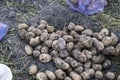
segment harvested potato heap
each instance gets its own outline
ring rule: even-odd
[[[99,32],[93,32],[92,30],[88,29],[83,29],[85,28],[79,25],[75,25],[74,23],[70,22],[68,26],[69,27],[65,27],[64,30],[56,30],[53,26],[49,26],[47,22],[43,20],[42,19],[40,23],[38,26],[34,27],[27,27],[29,26],[24,23],[18,25],[18,33],[21,39],[22,39],[28,42],[29,44],[30,45],[25,45],[25,51],[27,55],[33,56],[37,58],[43,63],[48,63],[51,61],[53,61],[55,65],[58,69],[54,72],[47,70],[44,72],[37,72],[39,71],[37,66],[34,64],[30,66],[29,70],[29,74],[32,75],[36,75],[36,79],[39,80],[87,80],[93,78],[98,80],[102,80],[106,78],[108,80],[117,80],[117,76],[113,72],[109,71],[108,70],[111,65],[111,60],[110,60],[106,57],[111,56],[115,56],[119,55],[120,51],[120,44],[118,44],[118,38],[116,34],[112,33],[110,33],[108,29],[105,28],[103,29]],[[120,80],[120,76],[118,76],[118,80]]]

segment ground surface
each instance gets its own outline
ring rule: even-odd
[[[47,67],[50,64],[42,65],[42,67],[38,61],[26,55],[24,51],[24,45],[28,43],[23,42],[25,41],[20,40],[17,34],[17,24],[20,23],[25,22],[31,26],[35,26],[41,19],[43,19],[47,20],[49,24],[54,26],[58,29],[61,29],[67,25],[71,21],[81,25],[85,27],[85,28],[89,28],[95,31],[99,31],[101,28],[106,27],[110,29],[110,30],[114,32],[120,37],[120,4],[120,0],[108,0],[108,4],[105,8],[105,9],[104,13],[96,15],[90,16],[85,16],[78,13],[73,13],[70,8],[66,5],[64,0],[41,0],[0,0],[0,21],[1,21],[9,25],[10,27],[8,34],[2,42],[0,42],[0,63],[2,63],[6,64],[11,67],[14,77],[14,79],[12,80],[35,80],[34,77],[29,76],[27,71],[30,64],[35,63],[40,66],[41,70],[47,69],[51,66]],[[114,63],[118,66],[113,65],[112,70],[117,71],[119,68],[119,61],[120,61],[119,57],[117,58],[112,58]]]

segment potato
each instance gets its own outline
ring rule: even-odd
[[[39,36],[43,33],[42,32],[40,29],[36,29],[35,33],[38,37]]]
[[[52,48],[55,50],[58,50],[58,40],[54,40],[52,44]]]
[[[66,49],[66,42],[63,38],[59,38],[58,41],[58,47],[61,51],[62,50]]]
[[[104,76],[102,72],[100,71],[96,71],[95,74],[95,78],[99,80],[103,80]]]
[[[40,53],[41,54],[39,50],[34,50],[33,53],[34,58],[35,57],[39,57]]]
[[[92,64],[90,61],[86,61],[88,62],[84,63],[84,69],[86,70],[91,68]]]
[[[42,47],[42,45],[39,45],[34,48],[35,50],[39,50],[40,51]]]
[[[35,75],[33,74],[37,73],[37,66],[34,64],[32,64],[29,68],[29,74],[31,75]]]
[[[82,32],[84,29],[85,28],[79,25],[76,25],[75,27],[75,31],[80,32]]]
[[[92,57],[92,52],[91,52],[87,50],[83,50],[82,52],[86,55],[87,59],[91,59]]]
[[[59,79],[63,80],[66,76],[65,72],[60,69],[57,69],[55,72],[56,77]]]
[[[18,29],[28,29],[28,25],[24,23],[20,23],[22,24],[18,24]]]
[[[43,46],[41,49],[41,53],[43,54],[47,54],[49,52],[49,48],[47,46]]]
[[[65,79],[63,80],[73,80],[69,77],[65,77]]]
[[[66,48],[69,52],[70,51],[74,48],[74,43],[73,42],[69,42],[68,44],[67,42]]]
[[[65,58],[69,56],[70,55],[68,51],[66,50],[61,50],[59,51],[59,55],[61,58]]]
[[[56,78],[55,74],[51,71],[48,70],[45,72],[48,78],[48,79],[52,80],[56,80]]]
[[[105,46],[110,46],[112,42],[112,38],[110,37],[104,37],[102,41],[102,42],[104,45]]]
[[[27,31],[24,29],[20,29],[22,30],[18,30],[18,34],[20,38],[25,40],[26,39],[26,35]]]
[[[40,39],[43,43],[44,42],[49,39],[49,37],[48,33],[42,33],[40,37]]]
[[[53,60],[57,68],[58,68],[65,70],[70,68],[68,67],[70,67],[68,63],[67,63],[63,60],[60,58],[54,58]]]
[[[93,35],[93,31],[89,29],[85,29],[82,33],[82,35],[91,36]]]
[[[106,78],[110,80],[114,80],[115,78],[115,74],[114,73],[109,71],[109,72],[106,73]]]
[[[93,64],[92,67],[95,71],[101,71],[102,69],[102,65],[100,64]]]
[[[36,75],[36,79],[39,80],[48,80],[46,75],[44,75],[46,74],[42,72],[38,72]]]
[[[49,33],[54,32],[54,27],[52,26],[47,26],[46,29]]]
[[[75,37],[77,37],[75,36],[79,34],[75,31],[73,29],[70,33],[71,36]]]
[[[102,34],[102,37],[108,36],[109,34],[109,30],[106,28],[102,29],[99,33],[100,33],[101,36]]]
[[[47,63],[51,61],[51,56],[48,54],[42,54],[39,56],[39,60],[43,63]]]
[[[84,68],[81,66],[77,66],[79,67],[74,68],[74,71],[80,74],[84,71]]]
[[[63,35],[63,39],[67,42],[71,42],[75,39],[73,37],[69,35],[65,35],[64,37]]]
[[[60,56],[58,54],[58,51],[54,50],[53,49],[50,53],[50,54],[52,58]]]
[[[26,35],[26,40],[29,41],[30,41],[31,38],[35,38],[35,36],[36,36],[34,32],[27,32]]]
[[[82,80],[82,77],[78,74],[75,72],[70,72],[70,76],[72,79],[73,80]]]
[[[102,53],[105,55],[114,55],[115,53],[115,48],[112,46],[108,46],[110,47],[106,47],[103,51]]]
[[[32,55],[33,49],[30,45],[25,45],[25,51],[27,55]]]
[[[52,45],[53,41],[51,40],[46,40],[45,43],[45,45],[49,47],[49,48],[53,46]]]
[[[68,26],[68,30],[73,30],[75,28],[75,24],[72,22],[70,22]]]
[[[31,38],[29,43],[31,46],[35,46],[39,45],[41,41],[40,40],[38,35],[37,37],[33,38]]]
[[[118,75],[117,80],[120,80],[120,75]]]
[[[116,49],[115,56],[118,56],[120,53],[120,43],[116,45],[116,48],[115,51]]]
[[[108,69],[111,65],[112,62],[109,60],[105,60],[103,64],[103,68],[106,69]]]
[[[59,34],[54,33],[50,34],[49,40],[53,40],[51,41],[57,40],[61,37],[60,34]]]
[[[111,44],[113,45],[117,44],[118,40],[119,40],[118,36],[114,33],[111,33],[112,43]]]
[[[102,35],[96,32],[94,34],[93,32],[93,37],[94,37],[99,40],[102,40],[103,36],[102,38]]]
[[[66,62],[70,64],[73,68],[78,66],[78,64],[76,60],[71,57],[67,57],[65,60]]]
[[[97,55],[93,56],[92,61],[94,63],[102,63],[105,59],[105,57],[104,56],[100,54],[101,55]]]

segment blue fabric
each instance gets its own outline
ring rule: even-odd
[[[2,40],[7,33],[8,29],[8,25],[4,24],[0,22],[0,42]]]
[[[77,11],[83,14],[87,15],[91,15],[95,13],[99,13],[103,12],[105,4],[106,5],[107,5],[107,1],[105,0],[78,0],[78,3],[76,4],[71,3],[71,1],[70,0],[66,0],[67,4],[75,11]]]

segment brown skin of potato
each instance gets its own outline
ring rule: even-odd
[[[92,57],[92,52],[91,52],[87,50],[83,50],[82,52],[86,55],[87,59],[91,59]]]
[[[52,44],[52,48],[55,50],[58,50],[58,40],[54,40]]]
[[[116,45],[116,49],[115,56],[119,56],[120,52],[120,43]]]
[[[96,55],[92,57],[92,62],[95,63],[102,63],[105,59],[106,58],[102,55]]]
[[[51,71],[48,70],[45,72],[48,78],[48,79],[52,80],[56,80],[56,78],[55,74]]]
[[[112,43],[111,44],[113,45],[117,44],[118,40],[119,40],[118,36],[114,33],[111,33]]]
[[[67,43],[66,47],[67,45],[66,49],[69,51],[71,51],[74,47],[74,43],[72,42],[71,42]]]
[[[51,56],[48,54],[42,54],[39,56],[39,60],[43,63],[47,63],[51,61]]]
[[[39,50],[34,50],[33,53],[34,58],[35,57],[39,57],[40,53],[41,54]]]
[[[102,37],[99,33],[95,32],[94,34],[93,32],[93,37],[97,38],[98,40],[102,40]]]
[[[53,41],[51,40],[46,40],[45,43],[45,45],[49,47],[49,48],[53,46],[52,45]]]
[[[61,58],[65,58],[69,56],[70,55],[68,51],[66,50],[61,50],[59,51],[59,55]]]
[[[41,41],[40,40],[38,35],[37,37],[33,38],[30,39],[29,43],[31,46],[35,46],[39,45]]]
[[[95,74],[95,78],[99,80],[103,80],[104,75],[103,74],[101,71],[96,71]]]
[[[93,31],[89,29],[85,29],[82,33],[82,35],[91,36],[93,35]]]
[[[104,44],[100,41],[95,38],[93,38],[94,46],[98,49],[96,50],[102,51],[104,48]]]
[[[71,36],[75,37],[77,37],[75,36],[79,34],[75,31],[73,29],[70,33]]]
[[[61,80],[63,80],[66,76],[65,72],[63,70],[59,69],[58,68],[55,72],[56,77]]]
[[[95,71],[101,71],[102,69],[102,65],[100,64],[93,64],[92,67]]]
[[[115,74],[112,72],[107,72],[106,74],[106,78],[110,80],[114,80],[115,78]]]
[[[103,64],[103,68],[107,69],[108,68],[111,66],[111,61],[109,60],[105,60]]]
[[[65,60],[66,62],[70,64],[73,68],[78,66],[78,64],[76,60],[71,57],[67,57]]]
[[[70,22],[68,26],[68,30],[74,30],[75,26],[76,25],[72,22]]]
[[[105,46],[110,46],[112,42],[112,38],[110,37],[104,37],[102,41],[102,42],[104,45]]]
[[[63,35],[63,39],[67,42],[71,42],[75,40],[74,39],[73,37],[69,35],[65,35],[64,37]]]
[[[70,71],[70,76],[72,79],[73,80],[82,80],[82,77],[78,74],[77,73],[72,71],[71,73]]]
[[[84,29],[82,26],[78,25],[75,26],[75,31],[80,32],[82,32]]]
[[[46,74],[42,72],[38,72],[36,75],[36,79],[39,80],[48,80],[46,75],[44,75]]]
[[[47,46],[43,46],[41,49],[41,53],[43,54],[47,54],[49,52],[49,48]]]
[[[48,33],[42,33],[40,37],[40,39],[43,43],[44,42],[49,39],[49,37]]]
[[[58,41],[58,46],[60,50],[62,50],[66,49],[66,42],[63,38],[59,38]]]
[[[18,29],[28,29],[28,25],[24,23],[20,24],[18,24]]]
[[[42,32],[40,29],[36,29],[35,35],[36,34],[38,36],[39,36],[43,33]]]
[[[25,45],[25,51],[27,55],[32,55],[33,49],[30,45]]]
[[[33,64],[29,67],[29,74],[31,75],[35,75],[33,74],[37,73],[37,66]]]
[[[52,26],[47,26],[46,29],[49,33],[54,32],[54,27]]]
[[[65,70],[69,69],[69,67],[70,67],[68,63],[65,62],[65,61],[58,57],[59,58],[54,58],[53,60],[57,68],[59,68]]]
[[[110,35],[109,34],[109,30],[105,28],[103,29],[98,33],[103,37]]]
[[[106,47],[103,51],[103,54],[106,55],[114,55],[115,53],[115,48],[112,46],[108,46],[110,47]]]

